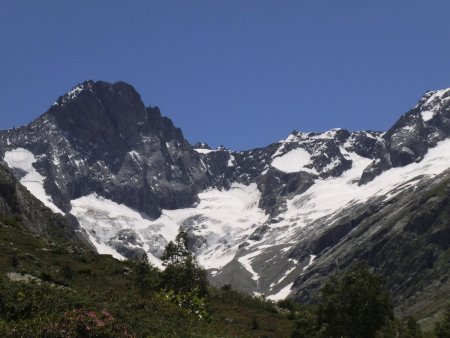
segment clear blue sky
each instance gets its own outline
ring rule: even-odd
[[[353,130],[366,129],[385,130],[403,113],[413,106],[426,90],[450,87],[450,1],[381,0],[375,1],[348,0],[272,1],[259,0],[101,1],[40,1],[4,0],[0,7],[0,130],[26,124],[45,112],[57,97],[86,79],[129,82],[137,89],[146,105],[156,105],[181,128],[190,142],[205,141],[216,147],[221,144],[239,150],[265,145],[285,137],[294,129],[305,131],[319,131],[337,127]]]

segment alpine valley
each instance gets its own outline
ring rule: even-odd
[[[429,91],[386,132],[335,129],[324,132],[293,132],[284,139],[261,148],[238,152],[221,147],[212,150],[206,143],[191,145],[169,118],[162,117],[158,107],[146,107],[133,87],[123,82],[113,83],[86,81],[59,98],[47,112],[28,125],[0,132],[0,157],[19,182],[55,214],[43,207],[51,218],[52,228],[41,228],[31,221],[24,223],[36,233],[58,231],[59,236],[89,242],[100,254],[108,254],[120,260],[144,257],[145,253],[153,265],[161,267],[161,256],[167,243],[174,239],[180,227],[188,233],[188,246],[208,272],[208,278],[213,285],[231,284],[234,289],[276,300],[288,297],[300,302],[313,301],[327,277],[359,261],[365,262],[386,280],[398,313],[409,315],[421,313],[431,316],[443,306],[450,292],[450,89]],[[0,208],[11,211],[7,201],[1,200]],[[29,194],[22,188],[21,195]]]

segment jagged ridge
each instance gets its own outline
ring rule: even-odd
[[[391,237],[403,241],[400,261],[411,255],[417,237],[433,259],[426,259],[432,266],[448,253],[448,244],[434,243],[434,233],[448,234],[448,223],[428,224],[427,216],[416,216],[428,225],[422,225],[409,218],[412,213],[410,201],[430,193],[430,189],[444,184],[448,167],[446,154],[450,132],[450,90],[428,92],[411,111],[405,114],[385,133],[370,131],[351,132],[341,129],[320,133],[294,132],[286,139],[258,149],[236,152],[221,147],[213,151],[205,144],[191,146],[170,120],[161,116],[158,108],[145,107],[136,91],[129,84],[86,81],[58,99],[49,111],[28,126],[0,133],[0,152],[19,178],[24,177],[23,166],[14,152],[18,149],[35,163],[28,163],[28,170],[35,170],[41,175],[48,201],[64,212],[74,213],[99,250],[129,258],[147,252],[156,265],[162,249],[181,226],[189,232],[190,247],[210,270],[210,278],[216,284],[229,283],[242,290],[266,294],[275,299],[291,294],[302,300],[314,294],[324,276],[347,266],[355,259],[367,260],[389,278],[398,301],[424,294],[424,289],[414,288],[403,279],[409,274],[428,283],[447,277],[448,273],[431,274],[424,268],[406,264],[400,275],[391,273],[397,259],[388,253],[392,251]],[[390,217],[395,211],[406,213],[400,221]],[[441,215],[447,207],[439,207],[434,211]],[[435,290],[443,290],[443,283]]]

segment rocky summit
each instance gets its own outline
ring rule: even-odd
[[[278,300],[289,296],[300,301],[312,301],[328,275],[348,267],[355,261],[365,261],[386,279],[398,310],[408,315],[421,310],[435,299],[448,297],[450,288],[450,199],[450,89],[427,92],[411,110],[405,114],[386,132],[336,129],[318,133],[294,131],[285,139],[261,148],[238,152],[221,147],[213,149],[203,142],[192,146],[169,118],[162,117],[158,107],[146,107],[133,87],[123,82],[113,83],[86,81],[59,98],[47,112],[26,126],[0,132],[0,156],[14,175],[28,190],[62,218],[70,219],[72,229],[78,229],[100,253],[110,254],[119,259],[147,256],[154,265],[161,266],[160,258],[165,245],[175,237],[180,227],[188,233],[189,247],[208,270],[210,281],[216,285],[231,284],[232,288]]]

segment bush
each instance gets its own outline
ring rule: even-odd
[[[162,291],[158,296],[176,305],[180,308],[185,310],[189,313],[196,315],[200,319],[209,319],[209,314],[207,308],[206,298],[200,295],[197,289],[195,289],[182,293],[178,291],[177,293],[172,290],[166,291]]]
[[[413,318],[409,317],[404,320],[393,320],[389,322],[382,328],[377,332],[376,337],[379,338],[389,338],[393,337],[404,338],[422,338],[423,336],[422,332],[419,326]]]
[[[11,265],[13,268],[17,268],[19,265],[19,261],[16,253],[14,251],[11,255]]]
[[[298,315],[298,319],[296,325],[292,334],[292,338],[311,338],[320,337],[316,314],[312,312],[308,311],[303,311]]]
[[[300,310],[300,305],[292,300],[290,299],[285,299],[281,300],[276,303],[278,307],[279,307],[283,309],[291,311],[291,312]]]
[[[215,298],[219,300],[223,303],[234,304],[247,307],[247,308],[255,310],[273,313],[278,313],[277,307],[275,305],[272,301],[263,299],[262,297],[254,296],[234,290],[233,290],[229,284],[225,284],[221,289],[210,288],[209,295],[211,298]]]
[[[393,318],[393,312],[388,293],[384,287],[383,281],[376,275],[370,272],[366,266],[358,264],[352,267],[345,273],[339,277],[331,277],[321,290],[317,310],[313,312],[309,311],[300,312],[292,337],[302,337],[309,338],[313,337],[322,338],[342,337],[351,338],[373,338],[382,327],[387,333],[392,328],[387,325]],[[412,332],[420,333],[416,323],[409,322],[407,327]],[[378,337],[389,337],[382,335]]]
[[[362,337],[369,338],[374,337],[377,331],[393,318],[393,311],[388,292],[384,287],[383,281],[376,275],[370,272],[366,266],[360,265],[355,265],[346,272],[340,279],[332,278],[328,281],[322,289],[319,303],[318,314],[318,325],[327,337]]]
[[[31,319],[41,316],[46,316],[61,313],[70,306],[81,304],[76,294],[68,290],[60,289],[60,288],[43,284],[30,283],[12,282],[4,279],[0,279],[0,319],[7,321],[15,321]]]
[[[120,323],[106,310],[99,312],[78,309],[66,312],[61,315],[45,318],[41,318],[36,321],[23,321],[7,325],[6,323],[0,323],[0,334],[5,337],[32,337],[55,338],[77,337],[90,338],[132,338],[136,336]]]
[[[439,338],[450,338],[450,302],[446,307],[443,320],[437,323],[435,327],[435,335]]]
[[[157,290],[161,282],[160,276],[159,274],[159,270],[149,264],[146,254],[144,258],[138,261],[134,261],[134,281],[141,294],[142,295],[146,295]]]
[[[17,226],[19,221],[18,217],[14,216],[14,217],[1,214],[0,215],[0,223],[2,223],[8,226]]]
[[[39,335],[46,337],[84,337],[88,338],[93,337],[111,338],[116,337],[131,338],[135,336],[121,324],[117,322],[113,316],[106,310],[99,313],[98,312],[82,310],[74,310],[69,312],[65,312],[60,318],[42,329],[42,333]]]
[[[68,263],[64,263],[61,268],[61,272],[64,278],[68,280],[72,280],[74,275],[74,273],[72,268]]]
[[[257,319],[255,318],[257,317],[252,317],[252,322],[251,329],[254,330],[260,329],[259,328],[259,323]]]

